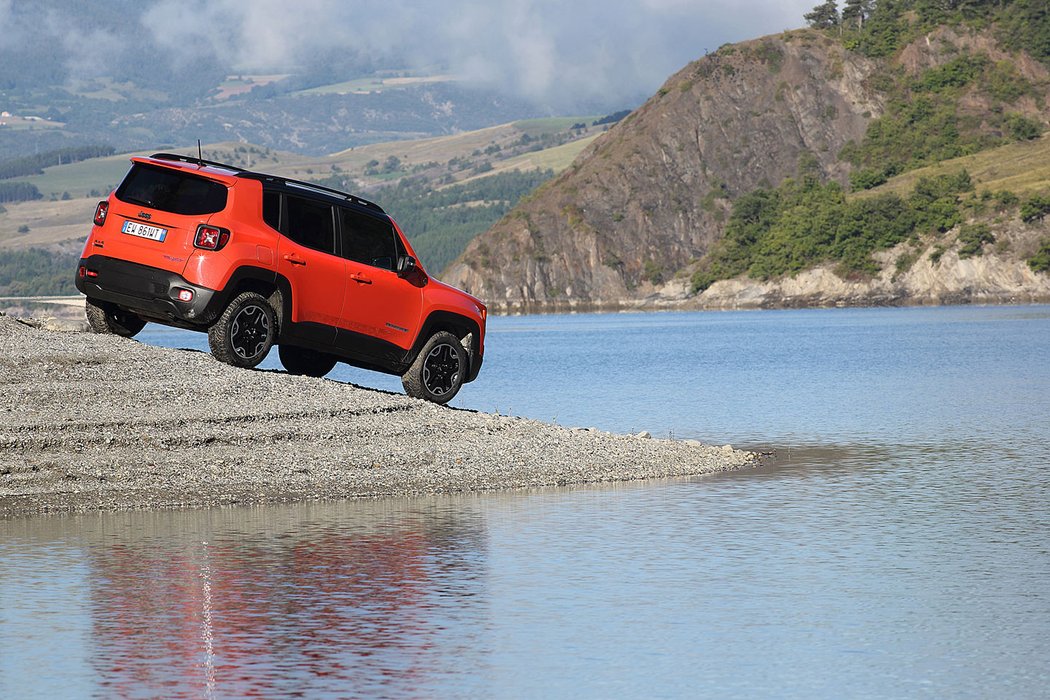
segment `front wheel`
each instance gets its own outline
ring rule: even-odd
[[[408,395],[440,404],[445,404],[454,397],[462,385],[467,368],[467,355],[459,339],[451,333],[441,331],[433,335],[426,343],[402,378],[403,387]]]
[[[107,302],[97,301],[87,297],[85,307],[85,313],[89,326],[93,332],[101,334],[113,334],[123,337],[132,337],[144,328],[146,321],[135,315]]]
[[[276,323],[273,309],[264,297],[254,292],[244,292],[234,298],[215,322],[208,330],[209,345],[214,357],[222,362],[239,367],[252,368],[259,364],[266,356],[270,350],[276,337]]]
[[[291,375],[302,375],[319,378],[329,373],[336,365],[337,359],[329,354],[300,347],[288,345],[279,345],[278,350],[280,359],[282,364]]]

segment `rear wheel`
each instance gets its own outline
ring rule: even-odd
[[[86,298],[85,313],[89,326],[93,332],[103,334],[113,334],[124,337],[132,337],[142,330],[147,321],[108,302],[96,301]]]
[[[336,358],[329,354],[300,347],[288,345],[279,345],[278,350],[280,359],[282,364],[290,374],[317,377],[322,377],[330,372],[337,362]]]
[[[265,358],[272,346],[276,336],[276,323],[273,309],[264,297],[254,292],[244,292],[234,298],[215,322],[208,330],[209,345],[214,357],[227,364],[247,368],[255,367]]]
[[[403,387],[408,395],[441,404],[445,404],[454,397],[462,385],[467,367],[467,355],[459,339],[451,333],[441,331],[432,335],[402,378]]]

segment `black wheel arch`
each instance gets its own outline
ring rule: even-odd
[[[481,357],[480,352],[481,337],[479,324],[474,320],[464,315],[448,311],[435,311],[430,313],[423,323],[421,329],[411,350],[406,359],[406,364],[411,364],[432,335],[441,331],[446,331],[453,334],[462,341],[469,337],[469,341],[464,346],[467,352],[467,359],[468,365],[465,383],[473,380],[479,374]]]
[[[290,290],[286,279],[272,270],[253,266],[241,266],[234,271],[224,288],[215,295],[209,308],[208,323],[212,322],[220,316],[230,302],[243,292],[255,292],[268,299],[273,307],[277,319],[279,336],[282,318],[286,318],[285,308],[290,302],[290,294],[283,294],[284,289]],[[280,298],[275,297],[279,294]]]

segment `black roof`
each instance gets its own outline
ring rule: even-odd
[[[291,189],[303,191],[357,205],[381,214],[386,213],[378,204],[345,192],[317,184],[273,175],[250,171],[237,166],[190,156],[167,153],[157,153],[149,156],[154,159],[182,162],[204,166],[218,167],[234,172],[235,176],[250,179],[258,180],[265,184],[275,185],[283,189]]]

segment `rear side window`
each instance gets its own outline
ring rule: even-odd
[[[340,230],[342,255],[350,260],[390,270],[396,269],[397,253],[396,235],[390,223],[347,208],[340,208]]]
[[[335,254],[335,240],[332,207],[329,205],[297,197],[285,195],[287,230],[286,235],[295,242],[310,248],[328,253]]]
[[[227,202],[227,187],[220,183],[177,170],[135,163],[116,192],[116,197],[122,201],[180,215],[204,215],[223,211]]]
[[[263,198],[263,216],[264,222],[274,230],[280,230],[280,202],[281,196],[278,192],[270,191],[264,191]]]

